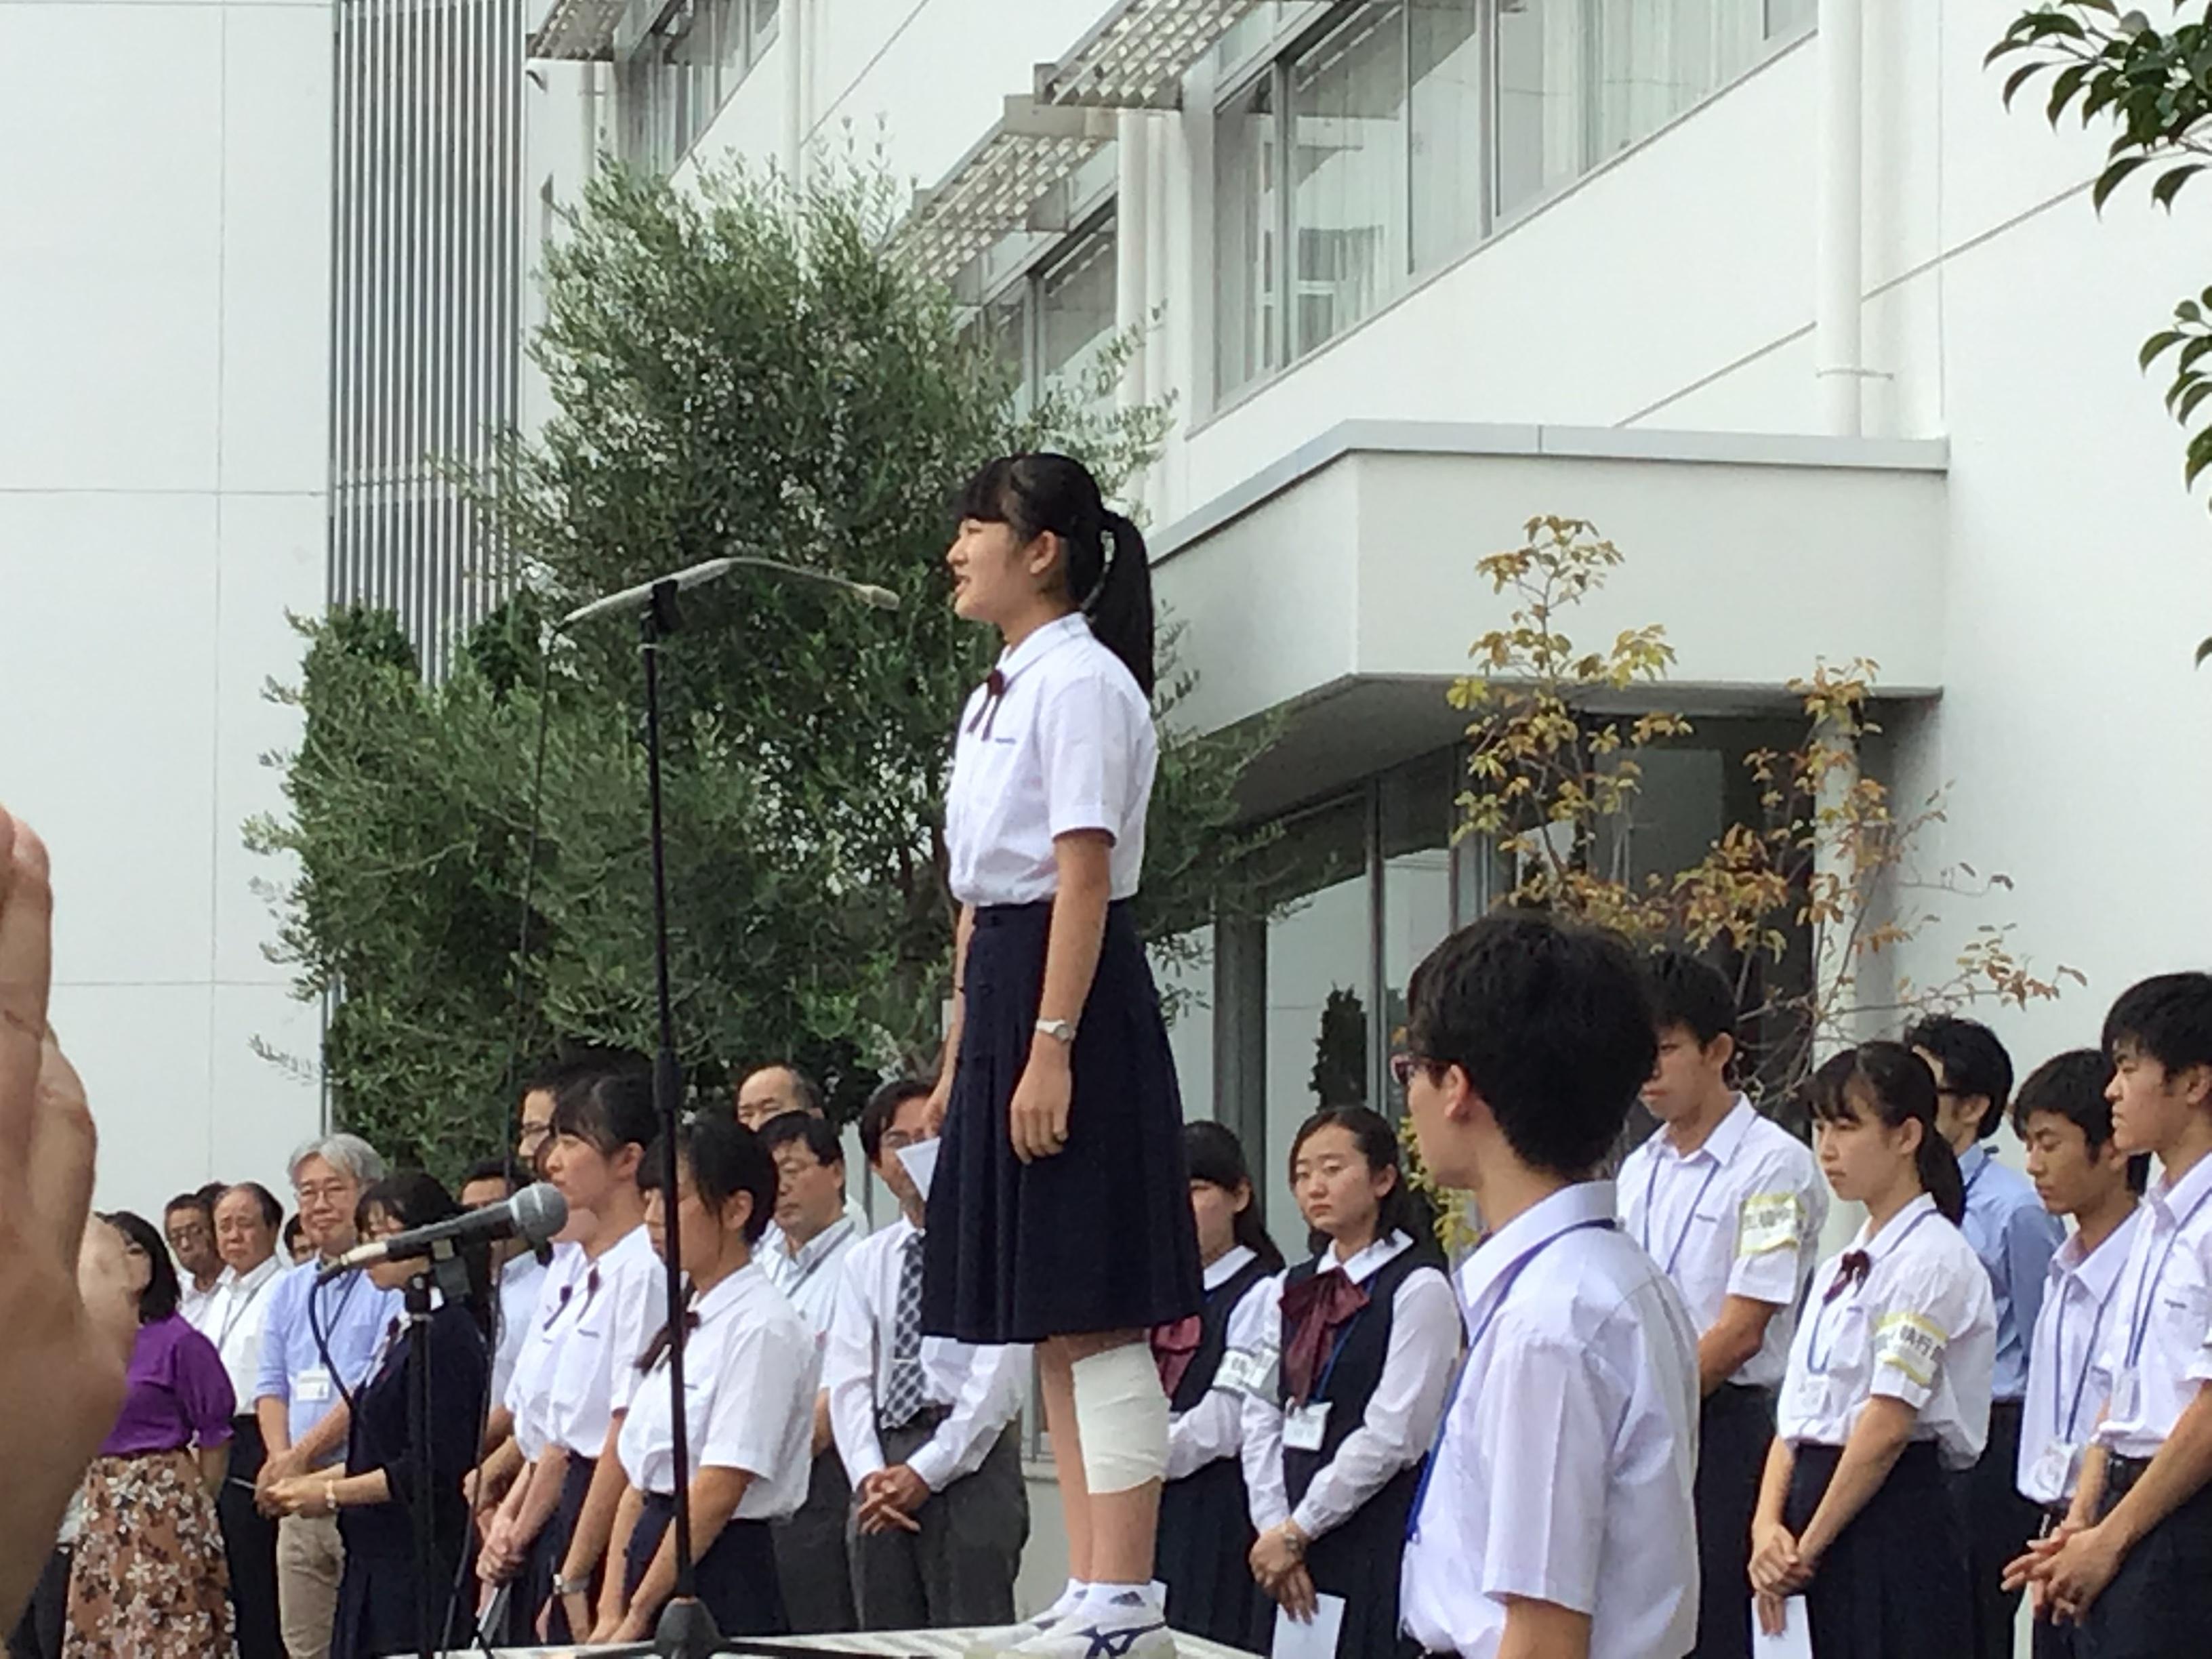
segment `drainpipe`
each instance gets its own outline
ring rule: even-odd
[[[783,126],[781,170],[795,193],[801,188],[804,161],[804,98],[805,81],[802,44],[805,29],[803,0],[782,0],[779,32],[784,71]]]
[[[1820,63],[1814,349],[1823,427],[1830,435],[1856,436],[1862,433],[1862,346],[1863,27],[1863,0],[1819,0],[1817,47]]]
[[[1141,112],[1124,111],[1117,122],[1116,279],[1116,331],[1123,335],[1139,328],[1149,310],[1147,244],[1150,232],[1150,132]],[[1131,357],[1117,389],[1117,404],[1126,409],[1145,403],[1148,396],[1147,348],[1141,341]]]

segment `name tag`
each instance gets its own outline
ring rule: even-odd
[[[2063,1441],[2054,1441],[2046,1445],[2033,1468],[2033,1479],[2037,1486],[2055,1499],[2063,1497],[2072,1473],[2076,1448]]]
[[[1322,1449],[1331,1405],[1327,1401],[1309,1401],[1306,1405],[1286,1412],[1283,1431],[1283,1443],[1287,1449],[1308,1452],[1317,1452]]]
[[[1740,1211],[1737,1250],[1738,1255],[1753,1255],[1797,1245],[1800,1228],[1800,1204],[1795,1193],[1753,1194],[1744,1200]]]
[[[2115,1376],[2108,1414],[2109,1420],[2122,1421],[2132,1419],[2137,1416],[2141,1404],[2140,1376],[2133,1368],[2126,1368]]]
[[[333,1396],[332,1379],[327,1370],[319,1368],[301,1372],[294,1381],[293,1390],[295,1398],[303,1403],[320,1404],[328,1402]]]

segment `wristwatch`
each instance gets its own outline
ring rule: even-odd
[[[1036,1022],[1036,1030],[1037,1033],[1053,1038],[1066,1046],[1072,1046],[1076,1038],[1078,1027],[1075,1022],[1065,1019],[1041,1019]]]
[[[557,1597],[574,1595],[587,1595],[591,1589],[591,1581],[588,1577],[573,1579],[556,1576],[551,1586],[552,1593]]]

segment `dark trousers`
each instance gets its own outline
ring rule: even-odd
[[[2208,1484],[2151,1529],[2126,1557],[2111,1583],[2090,1607],[2076,1633],[2075,1650],[2084,1659],[2198,1659],[2212,1649],[2212,1486]],[[2147,1470],[2148,1460],[2114,1457],[2109,1459],[2099,1516],[2106,1516]]]
[[[2031,1635],[2031,1659],[2076,1659],[2076,1627],[2071,1624],[2055,1624],[2045,1617],[2033,1621]],[[2041,1534],[2053,1530],[2064,1518],[2071,1506],[2062,1502],[2044,1510]]]
[[[1748,1574],[1750,1531],[1775,1421],[1771,1391],[1724,1382],[1705,1399],[1701,1413],[1699,1449],[1693,1492],[1701,1577],[1696,1659],[1749,1659],[1751,1617]]]
[[[216,1506],[230,1568],[230,1591],[235,1613],[239,1659],[285,1659],[277,1607],[276,1559],[276,1526],[275,1520],[259,1514],[254,1501],[254,1483],[266,1455],[258,1421],[249,1415],[234,1419],[231,1462]]]
[[[852,1507],[852,1487],[837,1450],[832,1445],[814,1459],[807,1498],[800,1510],[773,1526],[773,1541],[785,1609],[793,1634],[809,1635],[848,1632],[858,1627],[847,1534]]]
[[[1973,1659],[2013,1659],[2021,1590],[2005,1591],[2001,1583],[2005,1566],[2021,1554],[2040,1529],[2043,1516],[2040,1505],[2017,1492],[2017,1474],[2022,1413],[2021,1401],[2000,1400],[1991,1402],[1987,1446],[1975,1466],[1950,1478],[1966,1536],[1973,1599]]]
[[[884,1631],[1005,1625],[1013,1621],[1013,1587],[1029,1529],[1028,1500],[1019,1459],[1018,1426],[1009,1425],[976,1471],[931,1496],[915,1514],[920,1532],[895,1528],[867,1536],[848,1528],[854,1600],[860,1630]],[[921,1423],[882,1434],[884,1455],[892,1466],[903,1462],[930,1439],[936,1425],[927,1417]]]
[[[7,1642],[8,1659],[59,1659],[66,1611],[72,1556],[67,1549],[57,1549],[49,1558],[30,1601]]]

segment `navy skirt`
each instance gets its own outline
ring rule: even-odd
[[[1972,1653],[1972,1601],[1965,1535],[1932,1441],[1908,1443],[1880,1488],[1831,1545],[1805,1594],[1813,1649],[1820,1659],[1965,1659]],[[1840,1462],[1841,1448],[1807,1443],[1797,1446],[1783,1519],[1793,1535],[1802,1534]]]
[[[1008,1109],[1035,1041],[1051,913],[1048,903],[979,909],[966,958],[963,1035],[927,1211],[923,1299],[924,1331],[974,1344],[1031,1343],[1051,1336],[1149,1328],[1198,1313],[1203,1300],[1183,1147],[1181,1099],[1157,991],[1126,903],[1110,905],[1097,969],[1071,1057],[1073,1084],[1067,1145],[1060,1154],[1024,1165],[1013,1156]]]
[[[712,1617],[719,1633],[726,1637],[780,1636],[789,1632],[769,1526],[766,1522],[732,1520],[694,1565],[698,1600]],[[624,1565],[626,1594],[635,1595],[674,1518],[674,1498],[667,1494],[647,1494],[629,1543]]]

